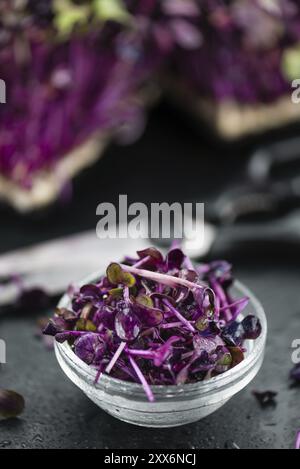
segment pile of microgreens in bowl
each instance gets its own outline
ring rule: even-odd
[[[85,285],[72,293],[70,309],[58,309],[43,333],[54,336],[58,343],[68,342],[75,354],[86,363],[97,370],[96,383],[100,380],[103,373],[122,380],[142,384],[149,400],[155,400],[150,385],[178,385],[206,380],[225,372],[243,361],[245,352],[244,341],[257,339],[261,333],[261,325],[257,316],[249,315],[240,320],[240,315],[248,303],[248,298],[232,298],[229,291],[233,281],[231,265],[224,261],[220,261],[194,266],[178,247],[173,247],[165,257],[154,247],[138,252],[138,259],[126,258],[123,264],[110,263],[105,274],[92,284]]]

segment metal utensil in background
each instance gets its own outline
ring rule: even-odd
[[[251,155],[246,165],[244,175],[237,175],[236,181],[230,184],[229,188],[222,191],[220,195],[208,201],[205,205],[205,240],[195,239],[191,242],[187,238],[182,241],[185,252],[192,258],[199,260],[208,256],[212,257],[221,253],[227,255],[234,246],[244,244],[247,249],[251,243],[257,243],[263,247],[265,243],[276,241],[291,243],[300,243],[300,138],[297,137],[259,148]],[[166,247],[170,241],[161,239],[157,243]]]
[[[237,181],[221,194],[211,206],[209,216],[216,224],[227,224],[234,223],[239,220],[245,220],[250,219],[262,220],[286,214],[295,208],[300,207],[300,138],[297,137],[259,148],[252,153],[245,169],[245,174],[241,176],[241,182]]]

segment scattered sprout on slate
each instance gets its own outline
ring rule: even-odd
[[[290,374],[290,378],[297,384],[299,383],[300,385],[300,364],[298,364],[291,370]]]
[[[225,449],[233,449],[238,450],[242,449],[234,442],[235,441],[229,440],[225,442]]]
[[[70,309],[59,308],[44,330],[45,335],[55,336],[58,343],[68,342],[77,356],[97,371],[96,383],[104,373],[118,379],[142,384],[150,402],[155,399],[150,385],[179,385],[206,380],[223,373],[236,366],[244,360],[245,340],[256,340],[261,335],[261,324],[256,316],[250,315],[241,320],[240,315],[248,304],[248,298],[233,298],[229,290],[233,282],[231,265],[224,261],[215,262],[194,267],[192,263],[179,248],[172,248],[165,257],[156,248],[149,248],[139,252],[136,259],[126,258],[123,264],[111,263],[108,267],[105,275],[93,284],[85,285],[73,293]]]
[[[23,397],[19,394],[13,391],[0,389],[0,419],[6,419],[18,417],[24,410],[25,406],[25,402]]]
[[[278,394],[279,393],[272,391],[267,391],[261,392],[257,391],[253,391],[253,394],[259,403],[263,408],[271,406],[275,407],[277,405],[275,397],[276,398]]]
[[[43,288],[38,287],[26,288],[23,282],[22,277],[17,274],[13,275],[10,275],[6,277],[0,277],[0,293],[2,288],[8,287],[13,287],[16,291],[15,296],[13,299],[12,303],[1,307],[0,311],[4,310],[7,308],[11,308],[16,311],[25,313],[35,311],[45,310],[49,308],[53,299]]]
[[[299,450],[300,448],[300,431],[297,433],[296,442],[295,448]]]

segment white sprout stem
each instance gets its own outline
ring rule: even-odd
[[[128,349],[127,348],[126,353],[132,356],[137,356],[143,358],[147,358],[152,359],[155,357],[155,353],[151,351],[144,350]]]
[[[142,385],[150,402],[154,402],[155,400],[154,396],[151,389],[144,376],[134,359],[133,360],[132,356],[129,356],[129,360]]]
[[[124,290],[124,299],[128,304],[130,297],[129,287],[125,287]]]
[[[249,298],[247,297],[245,297],[238,300],[231,304],[224,306],[220,308],[220,312],[224,312],[223,311],[228,309],[231,310],[232,308],[236,308],[236,312],[233,314],[232,315],[231,320],[236,320],[239,315],[244,307],[246,307],[249,302]]]
[[[107,374],[110,374],[111,370],[112,370],[116,363],[123,351],[127,344],[126,342],[121,342],[112,359],[106,368],[105,371]]]
[[[221,302],[220,309],[225,315],[227,323],[228,321],[229,323],[232,319],[232,316],[230,308],[229,309],[225,293],[221,285],[217,282],[213,282],[213,284],[212,286],[215,293],[217,293],[218,296]]]
[[[173,323],[168,323],[162,324],[161,323],[160,328],[165,329],[180,327],[182,324],[182,322],[171,322]]]
[[[196,331],[196,330],[188,320],[182,316],[180,312],[175,308],[166,300],[164,300],[164,303],[175,316],[192,332],[195,333]]]
[[[159,273],[141,269],[131,266],[121,265],[123,270],[147,279],[152,280],[165,285],[169,286],[173,288],[180,285],[188,288],[193,289],[197,288],[202,290],[208,286],[206,286],[197,284],[189,281],[185,279],[183,279],[166,274]]]
[[[141,259],[133,265],[133,267],[138,268],[139,268],[145,264],[150,260],[151,260],[151,256],[146,256],[146,257]]]

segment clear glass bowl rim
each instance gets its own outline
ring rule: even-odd
[[[199,381],[198,383],[178,385],[154,385],[150,386],[154,394],[157,398],[182,396],[189,397],[208,394],[215,392],[220,392],[223,387],[225,389],[235,382],[239,381],[251,371],[263,356],[267,337],[267,321],[263,307],[260,302],[252,292],[238,280],[235,280],[233,286],[236,290],[244,296],[248,296],[250,300],[250,304],[254,309],[256,316],[260,319],[262,327],[262,332],[259,338],[252,342],[254,347],[240,364],[226,372],[206,381]],[[142,385],[117,379],[104,374],[94,388],[110,393],[112,392],[127,397],[131,396],[139,399],[147,401],[146,395]],[[60,344],[55,342],[56,353],[59,353],[67,363],[84,381],[95,382],[97,371],[78,358],[67,342]],[[79,286],[94,282],[100,278],[103,273],[97,272],[80,282]],[[62,298],[58,305],[59,308],[64,307],[66,308],[70,306],[70,298],[66,293]]]

